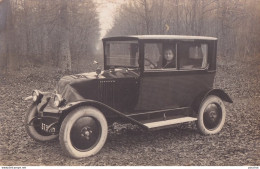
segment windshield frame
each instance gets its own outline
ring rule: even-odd
[[[141,64],[140,63],[140,44],[138,40],[134,39],[126,39],[122,40],[120,39],[116,39],[114,40],[108,40],[103,42],[103,46],[104,62],[104,68],[105,70],[119,68],[125,68],[136,69],[140,69]],[[126,65],[111,65],[107,64],[107,58],[108,58],[106,50],[107,50],[106,48],[107,44],[115,43],[117,42],[121,42],[122,44],[126,43],[131,44],[131,43],[133,44],[137,44],[138,48],[138,52],[139,51],[137,55],[136,54],[137,64],[136,66]]]

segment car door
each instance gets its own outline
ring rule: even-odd
[[[150,111],[181,108],[190,107],[194,100],[201,92],[206,91],[213,87],[215,72],[209,72],[208,69],[209,66],[208,61],[208,56],[209,50],[207,42],[202,44],[201,46],[201,42],[196,42],[180,41],[168,44],[163,42],[151,43],[144,43],[144,58],[153,58],[149,62],[155,62],[157,57],[162,58],[164,53],[163,50],[166,45],[171,46],[175,51],[175,57],[176,67],[165,68],[159,66],[155,68],[146,67],[149,65],[147,64],[144,68],[144,72],[142,77],[140,80],[140,87],[139,98],[138,103],[136,109],[140,111]],[[159,64],[163,64],[163,59],[157,59]],[[154,50],[151,53],[151,49]]]

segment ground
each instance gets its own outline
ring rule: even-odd
[[[0,165],[13,165],[17,166],[32,165],[78,165],[82,166],[105,165],[167,165],[175,166],[178,165],[218,165],[232,166],[235,165],[245,165],[260,166],[260,75],[260,57],[247,57],[234,60],[225,58],[218,58],[218,71],[215,82],[215,87],[224,89],[230,95],[234,102],[233,104],[226,103],[227,118],[224,127],[220,133],[215,135],[205,136],[198,133],[194,122],[182,124],[170,129],[147,132],[136,126],[129,124],[114,124],[114,128],[109,130],[108,138],[104,147],[98,154],[92,157],[79,159],[73,159],[64,155],[57,139],[47,143],[39,143],[33,140],[26,134],[24,121],[25,113],[30,105],[30,101],[23,101],[22,98],[31,94],[33,89],[39,89],[43,91],[52,91],[61,75],[53,69],[41,67],[42,68],[24,68],[15,74],[0,75]]]

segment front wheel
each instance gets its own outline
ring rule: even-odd
[[[33,118],[37,117],[38,112],[37,107],[37,106],[34,102],[29,109],[29,110],[26,114],[25,121],[25,125],[26,131],[30,137],[36,141],[43,142],[49,141],[54,139],[58,137],[58,135],[53,135],[44,131],[42,131],[40,125],[41,127],[41,122],[39,120],[35,120],[32,124],[29,125],[29,124]]]
[[[95,154],[99,152],[105,143],[107,137],[108,131],[107,121],[102,113],[98,109],[91,107],[86,106],[82,107],[76,109],[67,116],[62,123],[60,131],[59,136],[60,143],[63,150],[66,154],[74,158],[79,158],[88,157]]]
[[[199,112],[198,116],[197,127],[200,132],[205,135],[214,134],[218,133],[223,128],[225,121],[226,114],[225,107],[222,101],[219,97],[213,95],[209,95],[202,103]]]

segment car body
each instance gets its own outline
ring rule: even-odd
[[[103,146],[107,137],[107,126],[116,121],[129,122],[148,130],[153,130],[171,127],[172,125],[185,122],[196,121],[199,131],[203,134],[214,134],[219,132],[224,125],[226,113],[222,100],[228,102],[232,103],[231,98],[222,90],[213,88],[216,71],[217,38],[212,37],[194,36],[166,35],[138,35],[134,36],[128,36],[108,37],[103,39],[104,57],[104,69],[102,72],[98,66],[97,72],[84,73],[62,77],[58,83],[56,93],[42,92],[38,90],[33,90],[33,96],[27,98],[33,98],[33,103],[26,116],[26,129],[29,135],[34,139],[38,141],[49,141],[59,136],[61,147],[69,156],[76,158],[86,157],[96,154]],[[166,54],[166,50],[170,51],[171,60],[167,59]]]

